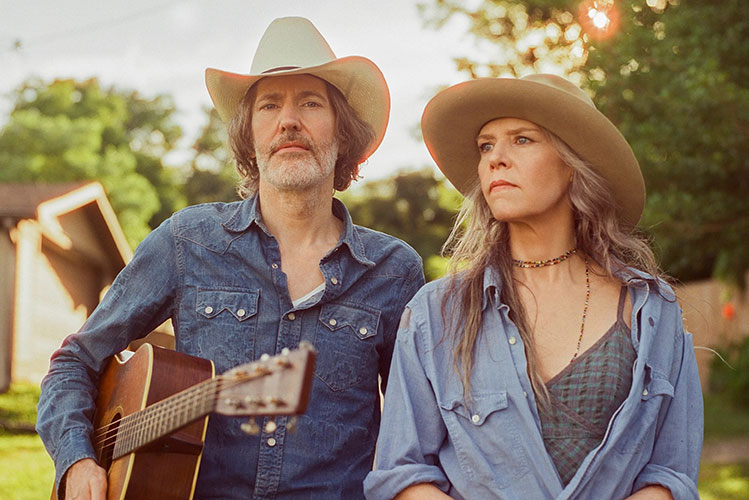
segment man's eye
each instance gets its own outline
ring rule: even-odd
[[[531,139],[528,138],[523,136],[521,136],[516,139],[516,143],[521,144],[527,144],[531,142],[532,142]]]
[[[272,103],[266,103],[268,104],[261,105],[259,109],[262,110],[269,110],[274,109],[278,106],[276,104]]]
[[[491,150],[493,146],[491,143],[481,143],[478,146],[478,150],[479,148],[480,152],[485,153],[491,151]]]
[[[308,101],[303,104],[304,107],[319,107],[321,106],[318,102],[312,101]]]

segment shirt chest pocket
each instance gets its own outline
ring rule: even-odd
[[[447,397],[439,403],[451,441],[455,447],[461,468],[468,477],[486,484],[493,483],[499,488],[504,488],[529,471],[528,461],[522,441],[523,437],[513,421],[506,391],[500,391],[484,394],[474,394],[472,401],[466,403],[461,396]]]
[[[321,307],[316,331],[315,344],[318,353],[315,370],[316,375],[334,391],[341,391],[358,384],[369,375],[376,381],[378,356],[376,352],[380,312],[374,309],[342,304],[330,303]]]
[[[259,295],[259,290],[230,288],[231,289],[198,289],[196,301],[197,332],[192,341],[195,355],[212,359],[216,365],[217,370],[223,371],[240,363],[254,359],[254,351]]]
[[[644,447],[652,448],[655,442],[656,430],[660,412],[664,404],[669,402],[674,395],[674,387],[665,375],[650,365],[646,363],[643,386],[636,400],[636,411],[631,423],[615,446],[619,451],[627,454],[634,453]]]

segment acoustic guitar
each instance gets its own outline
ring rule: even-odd
[[[127,358],[122,354],[114,356],[100,378],[92,440],[99,464],[107,471],[108,483],[107,500],[181,500],[192,499],[202,452],[209,413],[233,416],[268,416],[301,414],[306,410],[314,369],[315,351],[309,343],[302,343],[298,349],[272,357],[264,355],[257,361],[238,366],[219,376],[215,376],[213,363],[208,360],[145,344]],[[251,435],[259,430],[253,420],[240,426]],[[52,500],[58,500],[53,487]]]

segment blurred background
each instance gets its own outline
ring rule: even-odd
[[[584,88],[630,142],[642,166],[649,195],[639,230],[649,237],[665,271],[675,278],[688,329],[694,334],[706,403],[706,441],[700,480],[702,499],[749,498],[749,297],[746,290],[749,267],[749,68],[749,10],[742,0],[455,0],[306,1],[214,0],[99,2],[91,0],[0,2],[0,393],[0,499],[47,499],[53,476],[52,465],[33,430],[39,381],[46,371],[49,357],[65,336],[78,329],[143,237],[173,212],[193,203],[236,200],[235,175],[223,125],[212,108],[203,80],[206,66],[246,74],[262,32],[274,18],[297,14],[312,19],[338,56],[362,55],[374,60],[388,79],[392,100],[390,125],[383,144],[362,168],[362,179],[339,197],[347,203],[355,222],[407,240],[423,257],[428,280],[441,276],[445,267],[440,252],[461,198],[438,172],[421,140],[418,125],[424,105],[439,89],[470,78],[547,72],[563,75]],[[170,345],[170,327],[166,324],[151,336],[154,342]]]

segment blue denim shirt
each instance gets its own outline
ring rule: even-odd
[[[527,373],[524,346],[517,329],[508,316],[509,307],[499,301],[501,284],[492,271],[485,272],[483,327],[476,345],[472,379],[473,404],[465,404],[460,382],[453,369],[450,339],[441,342],[443,329],[441,301],[446,289],[444,279],[427,285],[411,300],[409,321],[399,329],[378,443],[377,470],[370,473],[365,480],[365,495],[370,500],[390,499],[410,484],[432,483],[456,499],[622,499],[646,485],[657,484],[669,488],[675,499],[699,499],[696,487],[703,433],[703,409],[701,389],[691,336],[684,333],[680,308],[667,285],[660,282],[657,291],[653,280],[632,270],[626,278],[633,303],[631,338],[638,357],[633,366],[633,383],[627,398],[613,416],[601,444],[590,452],[569,484],[564,487],[544,446],[536,403]]]
[[[170,317],[174,323],[176,350],[213,360],[218,374],[231,367],[309,340],[318,350],[309,410],[298,418],[295,432],[286,432],[287,417],[276,418],[277,431],[249,437],[239,429],[245,418],[211,415],[195,495],[197,499],[232,499],[363,498],[362,481],[371,468],[380,417],[378,373],[386,383],[398,321],[405,305],[424,282],[421,260],[414,250],[394,237],[353,225],[344,204],[334,199],[334,214],[344,222],[340,242],[319,262],[326,283],[323,296],[297,310],[289,297],[279,246],[262,222],[257,197],[243,202],[199,205],[178,212],[147,237],[78,334],[69,336],[52,358],[49,373],[43,381],[37,428],[56,466],[57,481],[73,462],[95,454],[89,439],[96,378],[108,358]],[[258,420],[262,430],[266,422]]]

